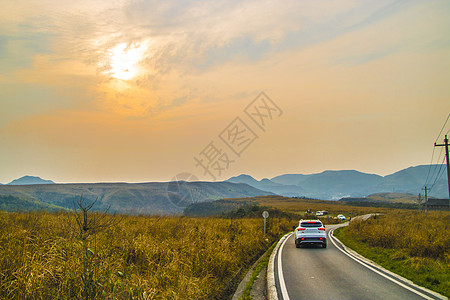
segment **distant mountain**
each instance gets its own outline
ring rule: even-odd
[[[243,174],[238,176],[230,178],[225,182],[240,183],[244,183],[249,185],[260,190],[271,192],[275,194],[291,197],[297,196],[304,191],[300,186],[290,185],[286,185],[275,182],[269,179],[265,178],[260,181],[258,181],[252,177],[245,174]]]
[[[377,175],[364,173],[352,170],[344,170],[340,171],[325,171],[321,173],[311,175],[300,184],[305,190],[305,195],[302,196],[323,199],[337,200],[346,196],[360,196],[367,195],[368,187],[375,185],[382,181],[383,177]]]
[[[30,185],[49,184],[54,184],[54,182],[50,180],[46,180],[39,178],[41,177],[30,176],[26,175],[28,176],[24,176],[18,179],[16,179],[7,184],[8,185]]]
[[[428,182],[435,179],[439,171],[443,172],[440,165],[423,165],[421,166],[411,167],[383,177],[375,174],[368,174],[353,170],[329,171],[325,171],[321,173],[308,175],[300,174],[286,174],[259,181],[248,175],[242,175],[230,178],[226,181],[237,183],[245,183],[262,190],[285,196],[307,197],[328,200],[336,200],[347,197],[364,197],[376,193],[407,193],[415,195],[419,194],[429,174]],[[429,195],[439,198],[448,198],[448,192],[445,175],[436,181]]]
[[[439,165],[422,165],[420,166],[410,167],[384,177],[382,181],[377,185],[371,188],[372,193],[383,191],[386,192],[407,193],[411,193],[417,195],[421,190],[428,176],[429,181],[434,180],[435,176],[441,171],[441,179],[436,181],[429,195],[441,198],[448,198],[448,191],[446,177],[446,167]]]
[[[229,178],[230,179],[226,180],[227,182],[238,183],[244,183],[253,186],[253,185],[257,185],[259,182],[251,176],[250,175],[242,174],[241,175]]]
[[[440,169],[442,175],[434,184],[428,196],[439,198],[448,198],[448,192],[444,166],[436,165],[425,165],[408,168],[383,177],[378,175],[359,172],[354,170],[332,171],[325,171],[321,173],[308,175],[300,174],[284,174],[271,179],[265,178],[259,181],[249,175],[244,174],[231,178],[224,182],[177,182],[132,184],[124,183],[70,184],[55,184],[51,181],[29,176],[23,177],[8,184],[0,186],[0,195],[18,197],[34,203],[24,204],[23,200],[19,206],[29,206],[38,207],[40,203],[54,207],[73,208],[74,203],[79,200],[81,195],[88,201],[93,201],[97,199],[94,209],[103,210],[109,207],[112,212],[139,214],[179,214],[190,204],[226,198],[254,197],[274,194],[291,197],[304,197],[328,200],[337,200],[343,198],[363,198],[374,193],[405,193],[415,195],[419,193],[428,176],[428,182],[433,181]],[[389,194],[380,194],[371,198],[380,201],[391,201]],[[10,198],[5,205],[15,205]],[[404,196],[405,200],[411,196]]]
[[[285,174],[283,175],[277,176],[271,179],[273,182],[285,185],[299,185],[311,175],[295,174]]]
[[[22,185],[6,185],[0,186],[0,195],[21,197],[51,205],[72,209],[81,196],[89,203],[98,199],[93,209],[103,211],[109,207],[111,212],[138,214],[180,214],[186,206],[192,203],[228,198],[253,197],[253,196],[272,195],[273,193],[259,190],[246,184],[240,184],[225,182],[171,182],[167,183],[141,183],[137,184],[119,183],[73,184]]]

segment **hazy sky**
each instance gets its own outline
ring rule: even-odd
[[[430,163],[433,144],[450,110],[450,1],[192,1],[0,0],[0,182],[5,183],[24,175],[34,175],[59,182],[142,181],[166,181],[183,172],[192,173],[201,180],[222,180],[244,172],[259,179],[287,173],[316,173],[328,169],[351,169],[383,175],[411,166]]]

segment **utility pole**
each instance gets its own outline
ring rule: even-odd
[[[435,142],[434,146],[437,147],[444,146],[445,148],[446,159],[447,171],[448,188],[449,190],[449,202],[450,200],[450,173],[449,158],[448,141],[447,135],[445,135],[444,144],[436,144]]]
[[[428,191],[427,186],[423,186],[425,187],[423,188],[425,192],[425,203],[428,202],[427,193],[427,189]]]
[[[427,193],[428,189],[427,186],[423,186],[425,187],[421,189],[425,191],[425,199],[424,206],[426,214],[427,215],[428,202],[428,198]],[[420,198],[420,192],[419,194],[419,200]]]

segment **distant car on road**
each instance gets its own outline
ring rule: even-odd
[[[322,211],[318,211],[316,212],[316,216],[323,216],[328,214],[328,212],[324,210]]]
[[[300,220],[299,225],[295,230],[295,244],[297,248],[299,248],[304,245],[320,245],[324,248],[328,247],[327,246],[327,242],[325,228],[323,224],[320,220]]]
[[[341,214],[336,217],[341,220],[346,220],[346,217],[343,215]]]

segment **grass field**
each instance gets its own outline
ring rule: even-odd
[[[352,221],[349,226],[336,231],[335,235],[349,247],[386,268],[411,280],[420,285],[436,291],[446,296],[450,296],[450,212],[429,212],[426,216],[424,212],[396,211],[364,221]]]
[[[272,207],[283,211],[297,215],[300,218],[305,217],[311,217],[315,218],[315,212],[321,210],[326,210],[329,214],[329,218],[340,214],[344,214],[348,216],[353,216],[371,213],[385,213],[391,210],[380,207],[368,207],[352,206],[348,204],[336,201],[327,201],[307,199],[300,199],[277,196],[261,196],[259,197],[236,199],[231,199],[234,201],[249,201],[249,199],[260,206]],[[314,214],[306,215],[305,213],[309,208]],[[328,219],[326,215],[323,219]]]
[[[73,213],[10,213],[0,212],[0,299],[156,299],[219,299],[228,292],[236,275],[258,257],[283,233],[290,229],[290,224],[282,219],[271,221],[267,236],[263,236],[262,219],[243,219],[235,220],[207,218],[123,216],[103,216],[89,213],[87,218],[98,223],[90,223],[95,230],[85,237],[85,245]],[[102,222],[110,225],[103,228],[98,226]]]
[[[275,213],[269,219],[267,236],[263,236],[263,220],[258,210],[258,217],[250,219],[127,216],[123,215],[77,214],[67,212],[49,213],[45,212],[15,213],[0,212],[0,299],[220,299],[232,291],[241,274],[274,242],[297,223],[299,218],[316,217],[305,214],[305,210],[327,210],[329,215],[321,219],[327,224],[338,221],[332,217],[340,213],[352,216],[375,212],[385,214],[365,223],[353,222],[351,226],[337,233],[344,243],[395,272],[448,296],[449,284],[450,213],[429,212],[427,217],[419,211],[353,206],[336,202],[290,198],[275,196],[267,196],[232,200],[252,203],[286,212],[288,217],[277,217]]]

